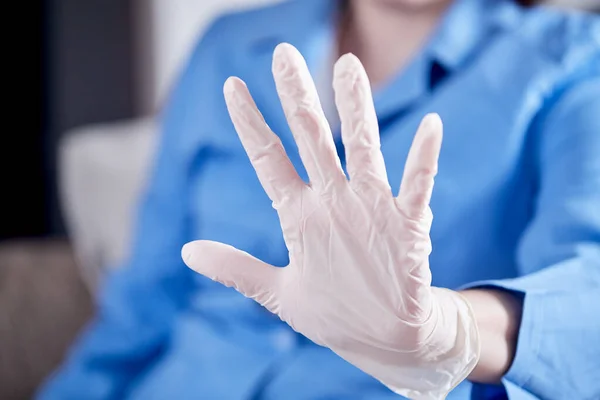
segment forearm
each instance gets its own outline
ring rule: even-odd
[[[477,365],[470,375],[469,380],[480,383],[499,383],[510,367],[515,355],[522,310],[522,299],[506,291],[491,289],[471,289],[460,292],[470,303],[474,312],[480,334],[481,348],[480,359]]]

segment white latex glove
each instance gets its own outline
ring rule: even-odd
[[[429,205],[442,137],[442,122],[436,114],[426,116],[417,133],[407,160],[399,195],[393,198],[380,149],[378,126],[367,75],[358,59],[350,54],[341,57],[335,66],[334,85],[337,106],[342,123],[342,136],[347,157],[348,180],[343,173],[328,124],[322,111],[314,85],[302,56],[292,45],[282,44],[274,51],[273,72],[281,102],[310,180],[309,186],[301,180],[287,156],[278,137],[267,126],[243,82],[235,77],[227,80],[224,90],[229,112],[241,140],[263,186],[278,212],[291,263],[285,268],[274,267],[228,245],[206,241],[195,241],[184,246],[182,256],[190,268],[227,286],[232,286],[276,314],[298,332],[320,345],[328,347],[343,358],[379,380],[396,393],[415,399],[441,399],[470,373],[478,361],[479,341],[474,317],[466,300],[456,292],[432,287],[428,259],[431,249],[429,234],[432,217]]]

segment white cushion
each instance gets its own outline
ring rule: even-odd
[[[125,259],[130,245],[131,231],[139,196],[143,190],[153,157],[158,128],[155,118],[149,117],[142,119],[89,126],[69,131],[60,144],[59,155],[59,182],[62,207],[67,229],[74,245],[84,277],[93,291],[101,281],[107,269],[119,266]]]

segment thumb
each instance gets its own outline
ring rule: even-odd
[[[253,299],[271,311],[276,313],[279,307],[278,291],[280,279],[284,269],[275,267],[265,263],[247,253],[225,244],[209,241],[194,241],[184,245],[182,249],[182,257],[187,266],[193,270],[228,287],[233,287],[245,296]]]

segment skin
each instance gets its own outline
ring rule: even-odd
[[[474,313],[480,334],[481,350],[479,362],[468,378],[472,382],[487,383],[499,383],[501,379],[509,369],[513,361],[515,355],[522,310],[522,299],[510,293],[498,290],[469,290],[460,292],[470,303]]]
[[[443,15],[453,0],[355,0],[349,2],[348,7],[342,15],[339,25],[338,38],[338,49],[339,55],[352,52],[361,60],[370,78],[372,86],[376,88],[384,84],[408,63],[413,55],[421,48],[432,34]],[[488,383],[498,383],[511,366],[515,354],[522,309],[522,300],[511,293],[497,290],[478,289],[460,292],[471,304],[476,317],[481,337],[481,355],[478,364],[469,377],[473,382]]]
[[[342,14],[339,22],[338,39],[338,56],[348,53],[353,53],[360,59],[364,66],[374,89],[383,85],[391,78],[398,73],[423,46],[434,31],[445,12],[453,0],[380,0],[358,1],[350,1]]]

